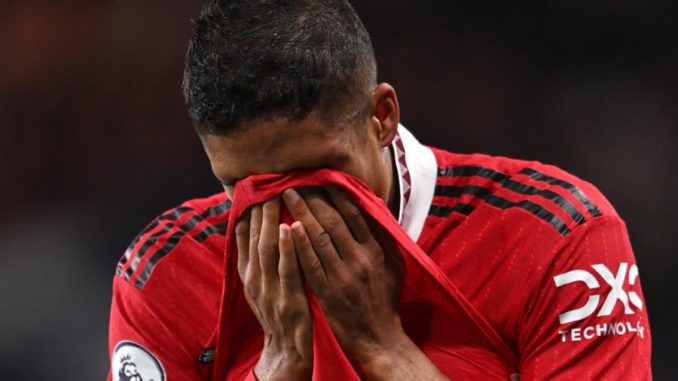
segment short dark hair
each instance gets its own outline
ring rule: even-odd
[[[244,123],[264,118],[281,116],[300,121],[317,107],[323,116],[339,116],[357,103],[368,105],[370,86],[376,83],[376,62],[369,34],[348,0],[208,0],[203,7],[200,17],[194,22],[185,65],[183,90],[190,116],[198,133],[224,135],[235,130]]]

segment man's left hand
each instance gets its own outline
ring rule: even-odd
[[[334,187],[325,187],[323,192],[318,189],[306,189],[299,192],[290,188],[282,194],[288,209],[296,221],[291,226],[295,249],[307,282],[314,292],[341,347],[367,380],[418,380],[435,381],[448,379],[408,336],[403,329],[398,309],[404,270],[401,254],[395,249],[384,252],[382,248],[392,248],[391,237],[376,238],[361,211],[344,192]]]
[[[283,193],[283,198],[290,212],[296,221],[292,226],[292,234],[297,252],[306,280],[316,294],[339,343],[352,360],[357,362],[368,361],[399,344],[398,340],[406,337],[401,324],[398,308],[403,271],[400,253],[384,253],[380,244],[376,240],[360,210],[340,189],[326,186],[325,191],[329,199],[318,189],[304,189],[299,192],[290,188]]]

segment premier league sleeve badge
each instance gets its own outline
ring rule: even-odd
[[[165,372],[163,367],[159,360],[148,350],[136,343],[131,341],[121,341],[115,347],[111,361],[111,372],[114,381],[166,381]]]

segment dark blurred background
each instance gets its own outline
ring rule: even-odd
[[[89,0],[2,0],[0,7],[0,177],[0,380],[102,380],[107,368],[107,322],[114,265],[133,236],[160,212],[187,199],[220,191],[187,117],[179,89],[191,18],[197,15],[201,1]],[[372,34],[380,66],[380,79],[395,85],[401,102],[403,123],[416,133],[423,142],[460,152],[484,152],[553,163],[599,186],[626,220],[639,265],[652,326],[655,379],[668,380],[678,377],[675,285],[678,258],[673,240],[678,200],[678,69],[678,28],[676,2],[655,0],[577,1],[478,2],[389,0],[354,3]]]

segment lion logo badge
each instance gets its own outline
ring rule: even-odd
[[[114,349],[111,361],[111,371],[114,381],[165,381],[165,372],[162,365],[155,355],[137,343],[125,340],[118,343]]]
[[[121,360],[121,368],[118,374],[120,381],[143,381],[143,379],[139,373],[136,364],[131,360],[131,355],[127,354],[126,355],[122,355]]]

